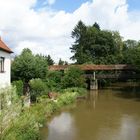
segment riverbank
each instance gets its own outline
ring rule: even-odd
[[[140,102],[140,88],[139,86],[139,90],[130,90],[130,91],[122,89],[115,89],[111,88],[113,89],[106,89],[96,90],[98,91],[93,90],[87,91],[87,97],[85,101],[78,101],[75,106],[74,109],[71,109],[71,105],[68,109],[64,109],[59,113],[54,114],[51,118],[46,127],[41,128],[42,136],[42,140],[115,140],[139,140],[140,138],[140,108],[139,110]]]
[[[33,104],[32,105],[30,108],[25,108],[15,121],[11,122],[11,126],[10,127],[5,133],[2,138],[2,140],[39,140],[41,139],[39,131],[39,128],[42,127],[47,120],[49,118],[57,111],[61,110],[61,108],[74,102],[78,96],[84,93],[85,91],[84,89],[74,88],[70,88],[72,89],[67,89],[62,91],[62,93],[59,93],[57,98],[56,100],[52,100],[47,97],[41,97],[39,98],[37,103]]]

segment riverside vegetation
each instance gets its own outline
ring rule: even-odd
[[[83,93],[83,89],[71,88],[73,89],[68,89],[63,91],[63,93],[59,94],[58,99],[57,97],[57,102],[55,102],[51,100],[46,97],[42,97],[38,98],[38,103],[34,103],[30,108],[21,108],[25,110],[19,110],[18,114],[17,114],[16,118],[12,118],[10,122],[10,125],[1,136],[1,140],[39,140],[40,138],[39,128],[47,121],[47,118],[51,117],[54,112],[58,111],[64,106],[74,102],[76,98],[80,93],[79,91],[81,91],[81,93]],[[17,107],[15,106],[14,106],[15,108]],[[14,109],[13,111],[15,112]]]
[[[13,63],[12,69],[14,66],[16,71],[12,70],[14,80],[12,83],[13,87],[9,90],[5,89],[0,96],[3,97],[1,101],[3,108],[1,108],[2,111],[0,115],[1,125],[3,130],[0,136],[1,140],[37,140],[41,139],[39,131],[39,128],[46,122],[48,117],[51,117],[54,112],[59,111],[63,107],[74,102],[77,96],[82,95],[85,91],[85,80],[82,75],[82,71],[78,68],[74,67],[69,68],[66,73],[48,71],[46,64],[42,66],[39,70],[36,70],[36,63],[34,64],[36,57],[43,59],[41,60],[37,60],[45,64],[47,59],[42,56],[34,56],[29,49],[24,49],[22,53]],[[28,87],[29,89],[28,94],[30,94],[31,104],[29,108],[24,106],[23,100],[27,93]],[[53,100],[48,97],[48,92],[56,92],[57,96],[56,100]],[[8,123],[7,128],[4,123],[7,116],[10,109],[10,114],[8,118]],[[34,70],[34,67],[37,73],[31,76],[31,74]],[[5,98],[5,102],[9,101],[12,103],[8,106],[4,101]],[[33,58],[33,61],[29,60],[31,54]],[[6,110],[7,112],[6,116],[4,113]],[[30,64],[32,64],[32,68],[30,68]],[[27,72],[23,72],[22,68]],[[17,71],[18,68],[22,71]],[[23,57],[27,55],[29,57]],[[30,78],[33,76],[35,78]],[[13,107],[12,109],[11,104]],[[27,70],[24,69],[27,68]]]

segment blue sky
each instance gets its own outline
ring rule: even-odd
[[[140,0],[127,0],[127,1],[129,5],[128,9],[131,10],[140,10]]]
[[[56,0],[54,4],[47,6],[46,5],[48,4],[44,4],[46,0],[38,0],[38,2],[36,6],[37,9],[40,8],[44,7],[48,7],[55,10],[60,11],[58,10],[63,10],[67,12],[71,12],[70,13],[74,11],[80,7],[80,5],[88,1],[93,1],[91,0]],[[129,5],[128,9],[129,11],[136,10],[140,10],[140,0],[127,0],[128,5]]]
[[[67,12],[72,12],[79,8],[81,4],[87,2],[87,0],[56,0],[56,2],[53,6],[52,4],[52,8],[59,10],[65,10]]]
[[[44,7],[47,7],[48,9],[48,7],[55,10],[60,11],[58,10],[63,10],[67,12],[71,12],[70,13],[74,11],[80,7],[81,5],[82,4],[88,1],[92,1],[90,0],[56,0],[54,4],[48,6],[46,0],[38,0],[38,2],[36,6],[36,9]]]

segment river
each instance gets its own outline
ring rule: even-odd
[[[41,129],[42,139],[43,140],[140,140],[140,90],[139,88],[131,87],[127,87],[128,86],[121,88],[121,89],[117,87],[106,89],[95,91],[89,91],[87,95],[87,99],[83,100],[84,99],[78,100],[77,101],[75,107],[63,110],[63,111],[53,117],[45,127]]]

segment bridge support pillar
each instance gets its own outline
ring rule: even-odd
[[[97,90],[98,88],[98,80],[97,79],[93,80],[91,78],[90,83],[90,90]]]

